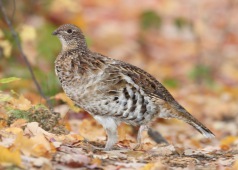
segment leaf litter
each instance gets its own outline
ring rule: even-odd
[[[147,134],[143,134],[143,144],[141,148],[133,151],[133,147],[136,145],[135,134],[136,129],[127,125],[123,124],[119,127],[119,140],[113,151],[105,151],[96,149],[96,147],[103,148],[106,140],[106,136],[102,127],[96,123],[92,117],[87,117],[83,116],[79,119],[71,117],[63,121],[68,121],[69,127],[74,126],[75,132],[66,130],[59,114],[50,112],[44,105],[33,105],[22,96],[16,96],[10,94],[7,100],[3,101],[7,115],[4,119],[8,122],[1,128],[0,133],[1,138],[0,145],[1,154],[5,155],[0,158],[0,161],[3,167],[14,166],[43,169],[72,168],[102,169],[107,168],[122,169],[165,169],[169,167],[178,168],[201,168],[208,167],[212,168],[221,167],[229,167],[236,166],[236,161],[238,157],[238,148],[237,146],[238,140],[236,136],[227,136],[219,141],[215,139],[213,141],[204,139],[199,136],[187,136],[194,131],[183,127],[176,129],[170,123],[165,121],[160,122],[161,134],[157,131],[152,130]],[[175,134],[172,133],[166,136],[160,135],[165,131],[172,129],[175,130]],[[23,98],[24,107],[19,102]],[[150,138],[151,136],[158,144]],[[84,112],[80,114],[88,114]]]

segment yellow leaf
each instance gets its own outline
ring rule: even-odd
[[[18,134],[16,139],[14,143],[14,147],[20,150],[24,155],[29,156],[32,154],[32,147],[33,147],[35,143],[30,139],[24,136],[22,135],[24,134]]]
[[[35,156],[43,156],[47,153],[47,149],[43,146],[45,145],[39,144],[35,144],[37,145],[34,145],[32,154]]]
[[[158,161],[154,163],[149,163],[145,165],[145,166],[140,169],[142,170],[152,170],[163,169],[167,169],[165,165],[162,164],[160,160],[156,160]]]
[[[70,136],[76,140],[77,141],[83,140],[85,139],[81,136],[77,134],[69,134],[71,135],[67,135],[65,136]]]
[[[68,104],[69,107],[76,112],[78,112],[82,110],[82,109],[79,108],[75,106],[75,105],[71,99],[67,97],[65,93],[57,93],[59,94],[55,95],[55,99],[61,100]]]
[[[19,166],[21,165],[21,161],[20,152],[18,151],[11,151],[8,149],[4,147],[0,146],[0,163],[9,163]]]
[[[0,102],[4,102],[9,101],[13,98],[8,94],[5,94],[1,92],[0,93]]]
[[[32,107],[31,102],[22,95],[20,95],[19,98],[11,98],[13,99],[9,102],[14,106],[15,109],[24,110],[28,110]]]
[[[51,152],[55,152],[55,147],[43,136],[45,135],[40,134],[42,135],[38,135],[31,138],[31,140],[35,143],[36,143],[33,147],[32,154],[35,156],[46,156],[47,153]]]
[[[150,163],[146,164],[143,168],[142,166],[141,170],[151,170],[152,168],[153,166],[154,168],[154,164],[153,163]]]
[[[36,38],[36,32],[35,28],[29,25],[22,25],[19,33],[22,41],[24,41],[35,40]]]
[[[1,40],[0,42],[0,46],[3,50],[3,53],[5,57],[9,57],[11,53],[12,47],[9,41],[5,40]]]
[[[23,134],[23,130],[21,128],[15,127],[11,127],[4,130],[7,132],[10,132],[16,135],[21,134],[22,135]]]
[[[4,78],[0,79],[0,83],[4,83],[2,84],[7,83],[8,83],[20,80],[20,78],[14,77],[10,77],[8,78]]]

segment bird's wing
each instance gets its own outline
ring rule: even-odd
[[[116,71],[114,70],[118,70],[118,75],[123,75],[125,80],[126,78],[128,83],[134,84],[144,91],[146,94],[154,98],[158,98],[168,102],[173,102],[175,101],[172,95],[168,92],[166,88],[152,76],[148,73],[137,67],[123,62],[117,61],[121,63],[113,63],[109,65],[107,69],[110,71],[111,70]]]

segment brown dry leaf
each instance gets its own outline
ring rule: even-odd
[[[132,148],[136,146],[136,142],[135,144],[134,142],[130,140],[124,139],[125,140],[121,140],[117,142],[117,145],[121,147],[123,147]]]
[[[93,158],[91,162],[93,165],[97,166],[101,166],[102,162],[102,160],[98,158]]]
[[[7,125],[7,121],[3,120],[0,120],[0,129],[5,128]]]
[[[146,155],[143,151],[129,151],[128,150],[127,155],[137,159],[137,158],[141,158]]]
[[[201,146],[200,142],[198,140],[192,139],[191,140],[191,144],[198,148],[202,147]]]
[[[55,138],[56,140],[61,142],[65,144],[70,144],[78,142],[83,140],[85,139],[81,136],[77,134],[70,134],[66,135],[62,135]]]
[[[69,134],[71,135],[66,135],[66,137],[69,137],[77,141],[84,140],[84,139],[81,135],[75,134]]]
[[[21,161],[20,152],[18,150],[14,151],[10,151],[10,150],[4,147],[0,146],[0,164],[5,163],[9,163],[19,166],[21,166]]]
[[[175,145],[175,149],[176,151],[180,156],[184,154],[185,148],[183,147],[176,147]]]

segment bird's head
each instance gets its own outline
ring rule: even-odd
[[[64,24],[66,25],[62,25],[53,32],[52,34],[57,36],[60,40],[62,45],[63,50],[77,49],[86,50],[87,48],[86,41],[84,36],[81,30],[77,26],[70,24]]]

